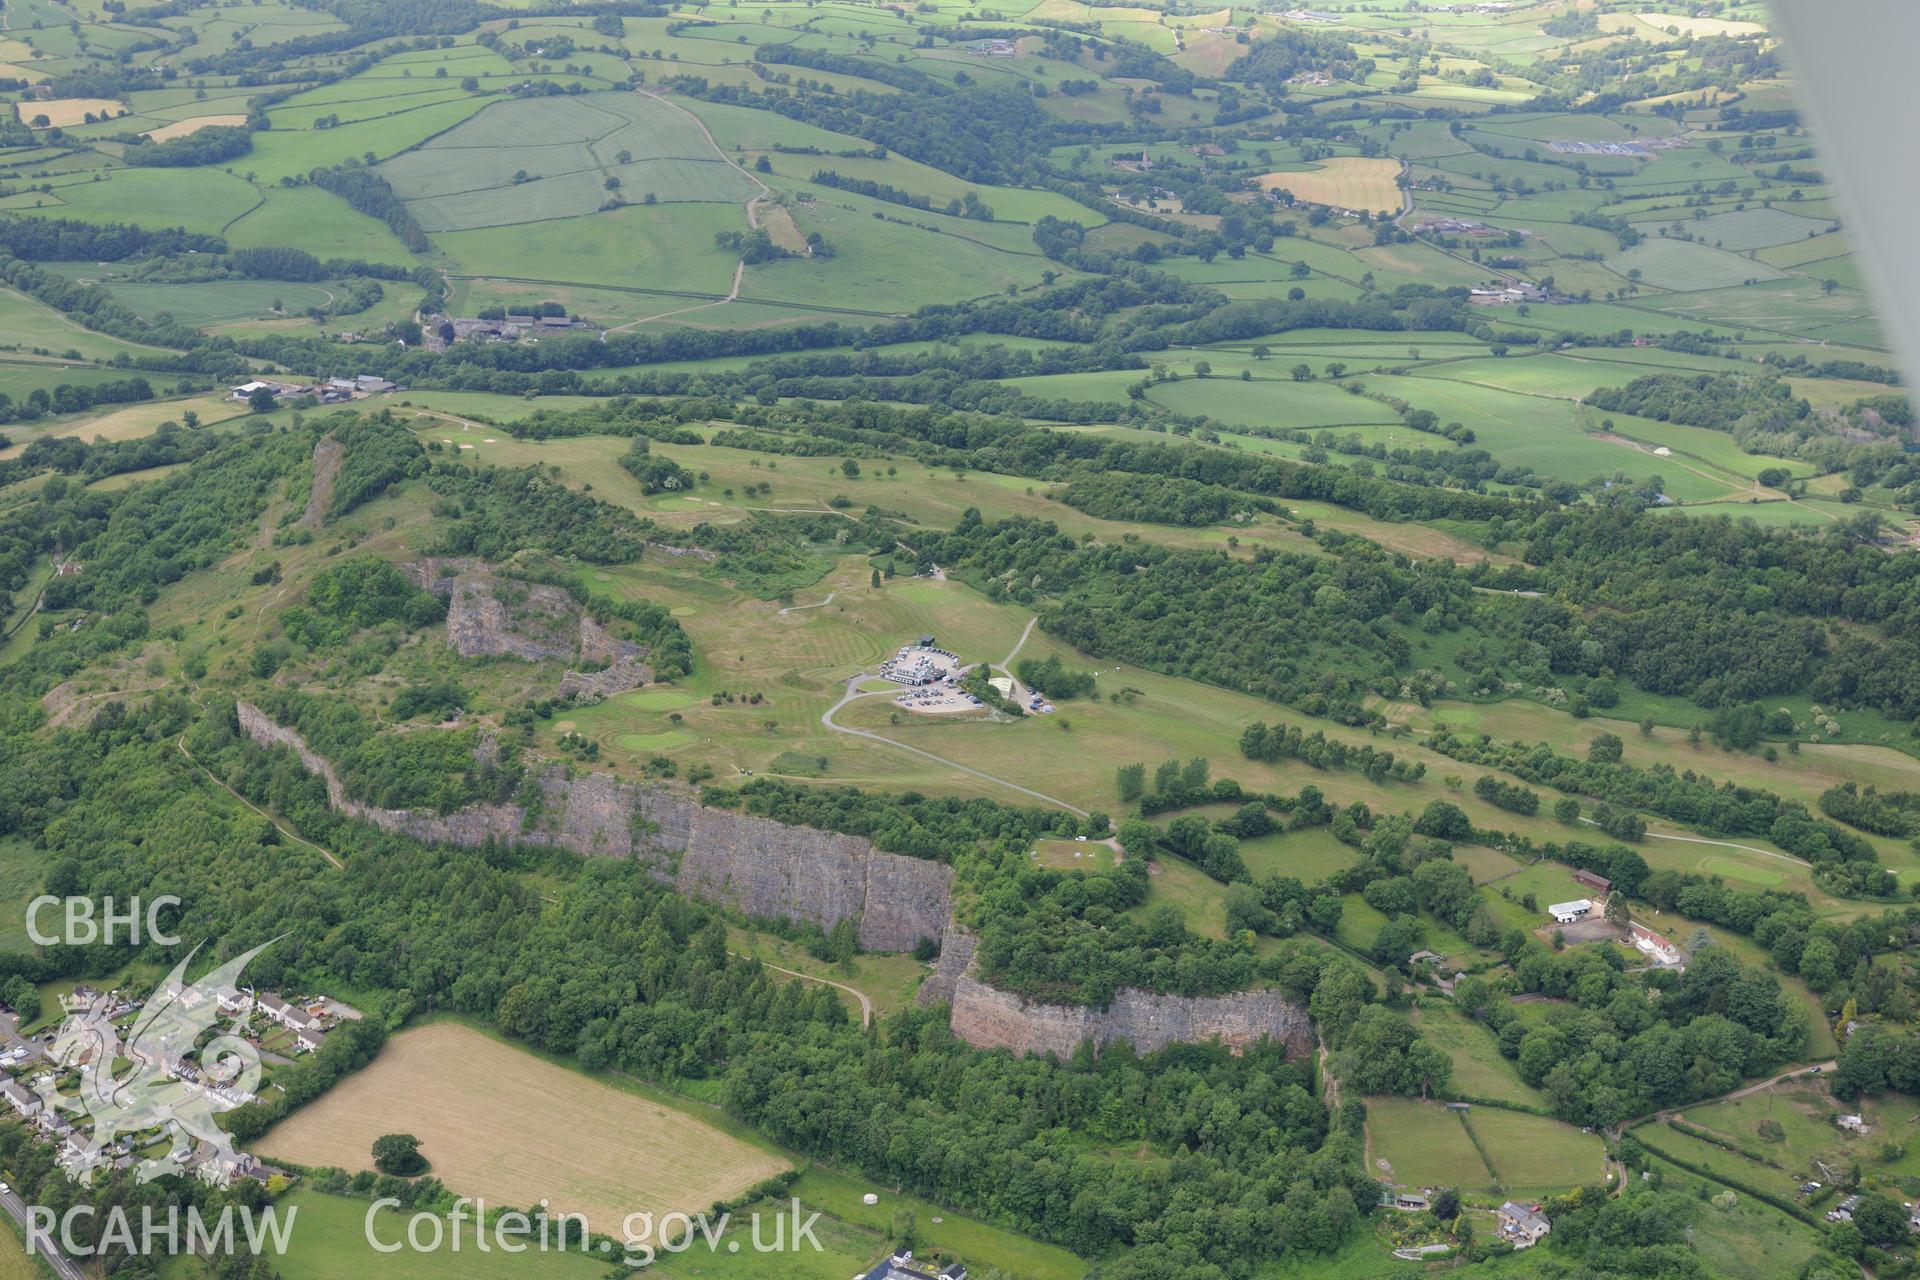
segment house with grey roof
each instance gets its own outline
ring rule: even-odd
[[[1502,1204],[1496,1213],[1498,1235],[1516,1249],[1530,1248],[1551,1231],[1551,1223],[1544,1215],[1539,1205],[1524,1205],[1511,1200]]]

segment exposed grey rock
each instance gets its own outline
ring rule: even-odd
[[[429,557],[419,560],[402,564],[398,567],[415,585],[443,598],[450,597],[455,579],[461,574],[484,570],[486,566],[483,561],[472,557]]]
[[[306,529],[316,529],[321,526],[327,509],[332,501],[340,468],[345,457],[345,444],[334,435],[327,435],[316,443],[312,461],[312,480],[307,504],[297,526]]]
[[[564,679],[560,691],[604,698],[652,682],[652,670],[639,661],[647,655],[647,648],[622,639],[590,617],[564,588],[518,579],[472,558],[427,558],[401,566],[413,583],[448,600],[448,640],[462,656],[511,656],[530,661],[557,659],[596,665],[597,671],[570,671]]]
[[[635,658],[623,658],[600,670],[591,672],[569,671],[563,676],[559,691],[564,696],[574,696],[583,701],[598,701],[649,684],[654,676],[649,666]]]
[[[977,946],[976,936],[951,920],[942,942],[941,951],[933,973],[923,981],[916,995],[917,1002],[927,1005],[953,1001],[959,978],[970,969]]]
[[[1266,1037],[1286,1044],[1291,1057],[1309,1054],[1314,1042],[1308,1012],[1277,991],[1251,991],[1216,997],[1183,997],[1122,988],[1106,1010],[1031,1001],[989,986],[964,973],[956,980],[951,1005],[951,1027],[960,1038],[980,1049],[1008,1048],[1018,1055],[1052,1053],[1063,1058],[1072,1055],[1083,1040],[1091,1040],[1097,1048],[1125,1038],[1141,1053],[1154,1052],[1176,1042],[1204,1042],[1215,1039],[1240,1051]]]
[[[940,938],[950,915],[951,870],[942,864],[878,851],[865,839],[703,806],[688,788],[669,784],[629,785],[602,773],[570,778],[556,765],[539,777],[542,804],[532,812],[517,804],[474,805],[447,815],[373,807],[351,800],[331,764],[311,749],[297,731],[278,724],[252,703],[239,702],[236,711],[242,731],[260,745],[286,747],[326,783],[331,806],[353,817],[423,841],[471,847],[492,840],[559,846],[587,856],[636,857],[649,863],[656,877],[693,896],[735,907],[750,917],[810,922],[828,931],[847,918],[858,921],[860,947],[870,951],[907,951],[922,937]]]
[[[655,877],[680,892],[738,909],[750,917],[810,922],[829,930],[844,919],[858,920],[860,946],[867,951],[905,951],[925,936],[942,940],[941,960],[918,994],[923,1003],[949,1002],[954,1033],[976,1047],[1070,1056],[1088,1038],[1098,1047],[1125,1038],[1144,1054],[1177,1042],[1218,1040],[1238,1050],[1269,1036],[1297,1056],[1311,1052],[1313,1037],[1307,1011],[1274,990],[1193,999],[1123,988],[1107,1010],[1030,1001],[988,986],[970,974],[976,939],[951,920],[951,869],[941,864],[879,851],[863,839],[703,806],[688,788],[669,784],[628,785],[604,773],[570,777],[556,765],[538,777],[542,803],[531,812],[518,804],[476,805],[445,815],[379,808],[352,801],[332,767],[295,732],[243,700],[235,707],[242,732],[262,746],[287,748],[326,783],[330,804],[352,817],[427,842],[472,847],[487,841],[559,846],[583,855],[641,859]]]
[[[459,575],[453,582],[448,608],[447,629],[450,642],[463,657],[508,655],[531,661],[574,658],[579,648],[581,613],[575,601],[562,588],[498,577],[492,573],[474,572]]]

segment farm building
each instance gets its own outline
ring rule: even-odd
[[[1856,1134],[1865,1134],[1868,1130],[1868,1126],[1860,1114],[1844,1114],[1836,1117],[1836,1123],[1842,1130]]]
[[[261,380],[252,380],[230,388],[230,398],[237,401],[246,401],[259,390],[270,390],[277,398],[297,394],[300,389],[294,385],[280,382]]]
[[[1824,1216],[1830,1222],[1851,1222],[1854,1211],[1861,1202],[1862,1197],[1855,1193],[1843,1199]]]
[[[1497,288],[1475,288],[1470,291],[1469,303],[1481,305],[1498,305],[1549,300],[1549,294],[1536,286],[1524,284]]]
[[[1584,898],[1567,902],[1554,904],[1548,907],[1548,913],[1558,924],[1570,924],[1592,913],[1594,903],[1589,899]]]
[[[966,1280],[967,1272],[965,1267],[957,1263],[942,1268],[930,1261],[915,1259],[911,1250],[901,1249],[866,1273],[864,1280]]]
[[[1596,892],[1603,895],[1609,892],[1611,888],[1611,881],[1605,877],[1583,869],[1578,869],[1573,872],[1571,877],[1575,882]]]
[[[1390,1193],[1383,1200],[1383,1207],[1409,1212],[1425,1212],[1430,1208],[1430,1202],[1427,1196],[1423,1194],[1407,1192]]]
[[[1508,1200],[1500,1206],[1496,1213],[1498,1234],[1516,1249],[1531,1247],[1551,1231],[1551,1224],[1537,1205],[1529,1206]]]

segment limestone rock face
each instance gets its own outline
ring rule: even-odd
[[[474,557],[427,557],[420,560],[404,563],[398,568],[417,586],[443,598],[450,597],[454,581],[460,574],[480,571],[486,568],[485,563]]]
[[[533,661],[574,657],[578,647],[580,612],[576,603],[563,589],[545,584],[520,582],[486,573],[465,573],[454,579],[448,605],[447,628],[450,642],[463,657],[506,655]]]
[[[583,700],[597,701],[649,684],[653,678],[651,668],[637,658],[621,658],[601,670],[590,672],[569,670],[563,677],[558,690],[562,696],[575,696]]]
[[[449,641],[463,657],[510,656],[529,661],[556,659],[600,667],[594,671],[569,671],[563,678],[560,692],[601,699],[650,683],[654,674],[642,661],[648,649],[618,637],[587,614],[563,588],[509,577],[470,557],[428,558],[402,565],[403,572],[418,586],[448,600],[447,633]]]
[[[296,526],[305,529],[318,529],[323,523],[326,511],[331,503],[338,476],[346,451],[344,443],[334,435],[327,435],[317,442],[313,456],[313,474],[308,502]]]
[[[750,917],[810,922],[827,931],[848,918],[858,923],[860,947],[871,952],[909,950],[923,937],[940,939],[950,916],[951,869],[941,864],[880,851],[865,839],[702,806],[683,786],[626,784],[604,773],[570,778],[556,766],[539,778],[542,802],[534,813],[517,804],[470,806],[446,815],[379,808],[351,800],[331,764],[310,748],[296,730],[276,723],[255,705],[241,701],[236,710],[241,730],[259,745],[286,747],[326,783],[331,806],[359,820],[430,843],[474,847],[488,840],[559,846],[583,855],[642,859],[659,880],[691,896],[737,908]]]
[[[294,729],[278,724],[252,703],[239,702],[236,709],[240,729],[258,745],[289,748],[309,771],[324,779],[332,807],[357,819],[427,842],[472,847],[488,841],[558,846],[588,856],[635,858],[679,892],[737,909],[751,917],[811,922],[828,931],[843,920],[857,920],[862,950],[908,951],[924,937],[942,941],[942,958],[918,995],[923,1003],[949,1002],[953,1031],[976,1048],[1071,1056],[1083,1039],[1100,1046],[1125,1038],[1144,1054],[1178,1042],[1220,1040],[1238,1051],[1268,1036],[1297,1056],[1311,1052],[1314,1040],[1307,1011],[1275,991],[1257,991],[1191,999],[1123,988],[1107,1010],[1031,1001],[990,987],[970,974],[976,939],[952,921],[950,867],[877,850],[865,839],[703,806],[685,786],[624,783],[604,773],[570,777],[557,765],[538,777],[542,802],[532,811],[517,804],[475,805],[446,815],[379,808],[351,800],[334,769]]]
[[[1286,1044],[1291,1057],[1310,1053],[1314,1038],[1306,1010],[1276,991],[1251,991],[1216,997],[1182,997],[1122,988],[1106,1011],[1080,1006],[1034,1002],[989,986],[962,972],[954,985],[950,1023],[957,1036],[980,1049],[1005,1048],[1017,1053],[1072,1055],[1082,1040],[1092,1040],[1096,1048],[1124,1038],[1143,1054],[1180,1042],[1205,1042],[1215,1038],[1238,1051],[1266,1037]]]
[[[927,1005],[953,1001],[959,979],[968,972],[977,948],[977,938],[955,921],[950,921],[942,943],[941,951],[933,973],[924,980],[916,993],[917,1003]]]

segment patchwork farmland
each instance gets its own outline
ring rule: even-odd
[[[624,93],[549,98],[494,104],[464,123],[382,166],[381,172],[428,232],[456,231],[587,215],[612,202],[740,203],[754,190],[747,178],[712,146],[691,117],[647,95]],[[716,212],[716,226],[729,222]]]

